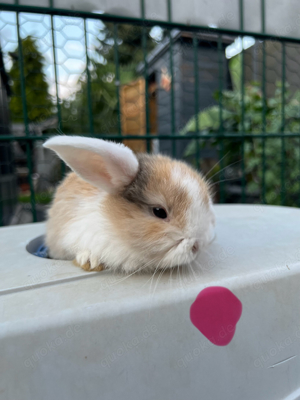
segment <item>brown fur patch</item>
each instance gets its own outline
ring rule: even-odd
[[[199,183],[199,194],[205,203],[209,203],[209,194],[206,184],[199,174],[186,164],[161,155],[156,156],[143,154],[137,156],[139,161],[139,169],[135,180],[118,196],[109,195],[104,202],[104,208],[110,219],[122,236],[126,238],[132,243],[130,239],[145,239],[149,241],[158,240],[162,239],[165,235],[175,230],[183,230],[187,224],[186,215],[192,201],[186,188],[180,186],[180,182],[174,182],[172,175],[175,167],[180,169],[183,175]],[[155,218],[151,214],[150,206],[159,206],[166,207],[169,215],[169,222]]]
[[[148,200],[145,197],[145,191],[149,182],[149,178],[153,170],[153,156],[146,154],[136,154],[139,163],[139,167],[138,172],[135,178],[131,184],[126,187],[122,194],[123,197],[130,201],[138,204],[140,203],[144,203]]]
[[[99,190],[81,178],[73,172],[71,172],[65,178],[57,189],[55,199],[62,196],[64,198],[76,195],[90,196],[94,196]]]
[[[157,161],[159,162],[154,163],[153,173],[152,173],[147,186],[147,190],[151,193],[157,191],[157,190],[164,195],[166,203],[170,216],[179,228],[184,229],[186,222],[186,213],[191,204],[191,201],[187,191],[180,186],[180,182],[175,182],[172,178],[172,172],[175,166],[180,165],[178,161],[174,161],[167,157],[161,156],[157,156]]]

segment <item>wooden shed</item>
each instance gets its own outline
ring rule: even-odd
[[[165,38],[147,57],[147,70],[149,93],[149,104],[150,132],[159,135],[172,135],[171,88],[171,82],[173,78],[174,98],[174,121],[175,133],[178,133],[195,113],[195,78],[193,36],[188,32],[172,31],[173,77],[170,68],[170,43],[169,38]],[[228,61],[225,56],[225,48],[233,42],[234,38],[227,36],[222,36],[222,54],[220,59],[218,48],[218,36],[210,33],[198,33],[197,37],[198,41],[197,53],[198,75],[198,99],[199,111],[216,103],[213,97],[214,93],[220,88],[220,79],[219,74],[221,61],[222,79],[222,89],[232,89],[228,65]],[[145,80],[141,78],[136,81],[121,87],[122,130],[124,134],[145,134],[146,130],[145,113]],[[152,140],[152,147],[162,153],[172,155],[172,141],[168,139],[160,139],[158,147]],[[182,158],[188,140],[178,140],[176,144],[176,158]],[[134,150],[145,151],[145,142],[134,143],[130,144]],[[144,62],[138,66],[138,72],[142,77],[144,74]]]
[[[125,135],[146,135],[146,112],[145,83],[144,78],[138,78],[138,79],[128,84],[121,86],[120,91],[121,116],[122,132]],[[157,120],[156,87],[153,83],[148,86],[148,99],[149,115],[150,133],[156,134],[157,130]],[[134,152],[146,152],[147,145],[145,140],[124,140],[124,144],[131,148]],[[152,150],[154,150],[154,142],[151,141]]]

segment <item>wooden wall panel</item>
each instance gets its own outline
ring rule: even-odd
[[[135,81],[125,85],[122,85],[120,89],[120,96],[122,132],[125,135],[139,135],[143,136],[146,132],[146,123],[145,100],[145,82],[143,78],[140,78]],[[146,140],[124,140],[123,143],[135,152],[146,152]]]

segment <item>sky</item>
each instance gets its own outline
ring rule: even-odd
[[[86,66],[86,58],[84,28],[84,24],[83,19],[71,17],[54,16],[53,21],[55,46],[56,50],[57,70],[59,97],[63,99],[69,98],[76,91],[78,79],[85,70]],[[56,96],[55,74],[53,52],[53,48],[51,26],[51,17],[48,15],[20,13],[20,32],[21,38],[31,35],[36,38],[39,49],[45,58],[45,73],[49,82],[50,94]],[[0,41],[2,50],[4,55],[5,65],[8,72],[11,67],[11,62],[8,52],[14,51],[17,46],[17,34],[16,13],[12,12],[0,11]],[[95,20],[90,19],[86,20],[87,36],[87,49],[89,57],[94,58],[97,56],[94,50],[97,44],[97,36],[104,25],[100,20]],[[254,39],[250,37],[245,37],[243,42],[241,38],[237,38],[234,43],[227,47],[226,52],[227,59],[239,53],[243,47],[246,49],[254,44]],[[158,41],[162,34],[162,29],[156,25],[149,34]]]
[[[84,29],[84,24],[82,18],[74,18],[55,16],[53,17],[54,37],[56,50],[57,70],[60,98],[68,98],[76,89],[76,83],[79,77],[86,67],[86,59]],[[53,48],[51,26],[51,17],[48,15],[30,14],[20,13],[20,32],[21,38],[31,35],[36,38],[39,49],[45,58],[45,73],[49,82],[51,95],[56,96]],[[0,12],[0,35],[1,47],[5,57],[5,65],[8,72],[11,66],[11,61],[8,52],[16,50],[17,44],[17,35],[16,14],[13,12]],[[87,32],[88,54],[95,56],[93,49],[96,44],[96,36],[103,25],[101,21],[87,20]]]

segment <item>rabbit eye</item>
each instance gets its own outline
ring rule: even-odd
[[[155,207],[152,210],[154,215],[159,218],[164,219],[168,218],[167,217],[167,213],[163,208]]]

